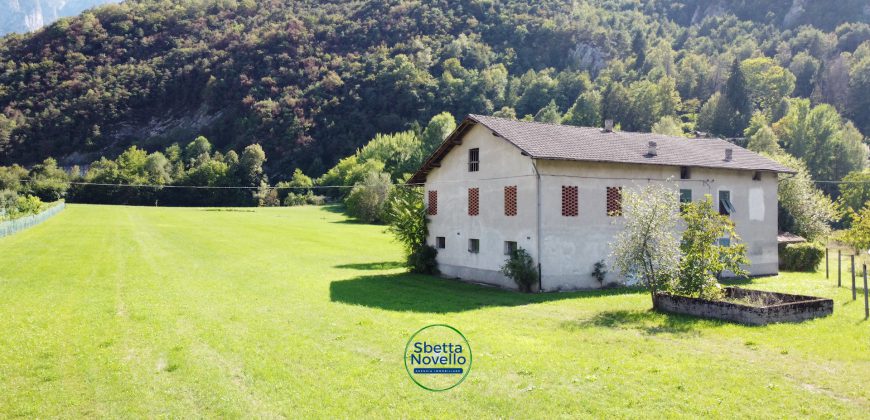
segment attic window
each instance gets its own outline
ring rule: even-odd
[[[736,212],[730,200],[730,191],[719,191],[719,211],[720,215],[730,215]]]
[[[479,171],[479,148],[473,148],[469,150],[469,172],[475,172]]]
[[[686,166],[681,166],[680,169],[680,179],[690,179],[691,175],[690,170],[690,168]]]

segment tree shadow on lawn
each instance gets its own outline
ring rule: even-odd
[[[401,268],[405,267],[405,263],[400,261],[385,261],[383,262],[362,263],[350,264],[344,264],[335,266],[335,268],[347,269],[364,270],[385,270]]]
[[[563,322],[561,326],[566,329],[573,330],[600,327],[613,329],[617,328],[638,330],[646,334],[655,335],[665,333],[669,334],[697,336],[701,334],[695,327],[702,325],[706,327],[721,325],[722,321],[699,318],[683,315],[658,312],[652,309],[646,310],[616,310],[600,312],[589,318]]]
[[[489,307],[512,307],[560,300],[631,294],[646,293],[642,290],[634,288],[625,288],[572,292],[527,294],[498,288],[466,283],[456,280],[443,279],[432,276],[399,273],[385,275],[363,276],[347,280],[333,281],[330,285],[330,301],[396,311],[428,313],[449,313],[466,311]]]

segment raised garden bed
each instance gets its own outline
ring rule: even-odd
[[[718,319],[750,325],[764,325],[772,323],[791,322],[799,322],[810,319],[827,316],[833,314],[833,300],[825,298],[752,290],[728,286],[725,290],[725,299],[714,301],[703,299],[672,295],[667,293],[658,293],[654,298],[654,305],[656,309],[666,312]]]

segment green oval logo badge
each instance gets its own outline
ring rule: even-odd
[[[406,370],[413,381],[422,388],[432,391],[443,391],[456,387],[466,378],[470,370],[472,362],[472,354],[470,346],[464,335],[454,327],[444,324],[433,324],[419,330],[410,337],[405,349],[405,364]]]

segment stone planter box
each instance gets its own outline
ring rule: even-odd
[[[660,311],[722,320],[751,325],[764,325],[772,323],[789,322],[799,322],[810,319],[827,316],[833,314],[833,300],[817,297],[751,290],[734,287],[725,288],[726,299],[749,299],[759,304],[758,306],[726,301],[716,301],[672,295],[667,293],[658,293],[654,298],[654,307]]]

